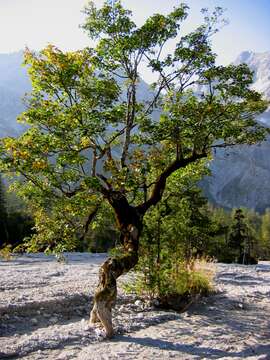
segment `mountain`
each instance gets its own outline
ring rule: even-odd
[[[26,69],[21,66],[23,59],[23,51],[9,54],[0,54],[0,136],[17,136],[22,130],[24,127],[16,122],[16,118],[24,109],[22,98],[26,92],[30,92],[31,88],[30,82],[28,77]]]
[[[241,63],[246,63],[254,72],[254,83],[252,87],[259,92],[264,94],[265,99],[270,100],[270,52],[259,53],[255,53],[250,51],[243,51],[238,57],[235,62],[236,66]],[[267,110],[261,117],[260,115],[260,120],[270,126],[270,103]]]
[[[244,206],[261,211],[270,206],[270,138],[263,143],[255,146],[243,146],[231,149],[221,149],[216,152],[214,156],[214,160],[210,165],[212,172],[212,176],[203,180],[202,186],[206,194],[211,201],[221,206],[229,208]],[[21,66],[23,59],[23,52],[7,54],[0,55],[0,136],[16,136],[23,130],[22,126],[16,122],[16,118],[23,110],[23,103],[21,99],[25,93],[31,91],[31,86],[27,74],[26,69]],[[266,99],[270,100],[270,52],[260,53],[254,53],[249,51],[245,51],[239,55],[234,64],[247,63],[254,72],[254,89],[263,93]],[[143,81],[139,91],[139,98],[147,99],[149,88]],[[259,119],[270,127],[270,105],[268,109]]]
[[[23,98],[25,94],[31,91],[31,86],[29,77],[26,68],[22,66],[23,60],[23,51],[19,51],[11,54],[0,54],[0,137],[9,136],[16,136],[20,134],[25,127],[15,121],[17,117],[24,109]],[[149,90],[149,85],[143,81],[141,81],[137,96],[139,100],[148,100],[152,99]],[[157,117],[158,113],[153,115]],[[154,90],[150,90],[151,94]]]
[[[260,144],[253,146],[240,146],[236,148],[226,149],[218,149],[214,155],[214,160],[210,165],[212,176],[206,179],[202,182],[202,186],[208,198],[213,202],[221,206],[229,208],[238,207],[246,207],[255,209],[256,211],[263,212],[266,208],[270,208],[270,138],[268,140]],[[254,53],[249,51],[245,51],[236,59],[235,64],[246,63],[254,72],[254,81],[253,88],[258,91],[263,93],[265,99],[270,100],[270,52],[260,53]],[[269,126],[270,126],[270,105],[266,112],[257,119]]]

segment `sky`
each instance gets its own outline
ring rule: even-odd
[[[32,50],[40,50],[50,42],[63,50],[76,50],[91,45],[87,36],[78,25],[83,23],[85,17],[82,10],[87,1],[83,0],[0,0],[0,53],[6,53],[18,51],[28,46]],[[146,17],[158,12],[165,14],[180,3],[184,2],[190,7],[189,16],[183,28],[186,33],[200,23],[201,19],[200,9],[206,7],[211,10],[216,6],[220,6],[226,9],[225,16],[229,20],[229,24],[222,29],[213,39],[213,49],[218,55],[217,62],[225,65],[235,60],[240,53],[247,50],[257,52],[270,51],[270,0],[188,0],[184,1],[170,0],[122,0],[123,5],[133,11],[134,20],[138,25],[142,24]],[[98,7],[104,2],[101,0],[94,0]]]

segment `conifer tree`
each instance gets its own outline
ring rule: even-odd
[[[270,209],[266,209],[265,213],[262,216],[261,231],[260,235],[261,239],[260,244],[260,256],[262,259],[269,260],[270,258]]]
[[[253,245],[253,240],[252,235],[248,226],[244,215],[242,209],[236,209],[235,212],[233,225],[231,226],[231,230],[229,238],[229,246],[237,250],[238,254],[237,262],[244,264],[258,263],[252,255]]]

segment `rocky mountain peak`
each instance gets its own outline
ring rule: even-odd
[[[263,93],[266,100],[270,100],[270,52],[256,53],[249,51],[244,51],[236,58],[235,64],[246,63],[250,68],[250,69],[254,71],[254,83],[252,87],[259,92]],[[270,104],[267,110],[268,114],[265,114],[267,118],[263,117],[261,119],[269,125],[270,125]]]

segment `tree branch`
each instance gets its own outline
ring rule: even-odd
[[[93,210],[94,211],[91,211],[87,218],[86,223],[85,223],[83,232],[79,239],[80,242],[84,240],[87,233],[89,229],[89,227],[91,223],[95,217],[100,207],[100,203],[98,204],[97,204]]]
[[[123,169],[126,165],[127,164],[125,164],[128,153],[130,142],[131,131],[133,127],[134,123],[135,116],[136,96],[136,86],[134,80],[131,86],[131,90],[132,91],[128,90],[128,106],[126,124],[125,139],[122,152],[121,159],[121,165]],[[135,73],[135,80],[137,76]]]
[[[143,203],[137,206],[136,208],[143,216],[147,210],[152,206],[156,205],[162,198],[166,185],[167,178],[177,170],[185,167],[191,163],[194,163],[196,160],[207,157],[207,152],[203,152],[198,154],[197,153],[193,153],[190,157],[183,159],[177,159],[170,164],[161,174],[158,178],[155,184],[152,192],[149,199]]]

